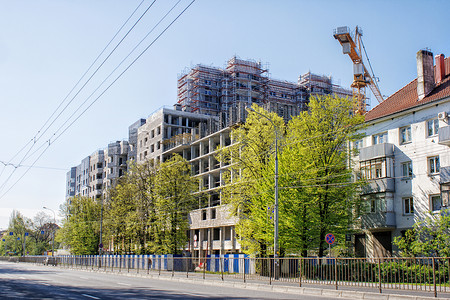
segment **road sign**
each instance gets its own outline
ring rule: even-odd
[[[9,232],[9,235],[13,235],[13,232]]]
[[[195,242],[196,241],[197,241],[198,238],[196,234],[195,234],[193,238]]]
[[[29,236],[29,233],[27,232],[25,232],[25,236]]]
[[[43,229],[41,232],[42,236],[43,235],[45,231]]]
[[[101,242],[99,245],[99,248],[103,248],[103,244]]]
[[[17,240],[20,240],[20,237],[17,237]]]
[[[335,242],[335,236],[332,234],[330,233],[326,235],[325,239],[327,243],[331,245],[332,244]]]
[[[194,241],[194,247],[196,248],[198,245],[197,241]]]

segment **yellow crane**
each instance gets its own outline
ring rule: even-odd
[[[383,97],[377,84],[378,79],[374,76],[372,68],[363,43],[361,38],[363,34],[361,29],[357,26],[353,35],[350,31],[349,27],[339,27],[334,30],[334,38],[338,40],[342,46],[343,54],[348,54],[353,63],[354,79],[351,85],[354,98],[356,102],[356,113],[361,114],[366,114],[366,86],[368,85],[379,103],[383,102]],[[364,52],[369,66],[372,72],[372,76],[368,71],[368,70],[364,64],[362,54],[363,50]]]

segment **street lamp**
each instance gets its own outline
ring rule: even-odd
[[[278,131],[276,126],[270,118],[259,112],[255,110],[251,107],[248,107],[247,110],[255,113],[267,119],[271,123],[274,128],[275,134],[275,201],[274,214],[275,212],[274,221],[274,256],[275,260],[276,268],[278,267],[278,250],[279,220],[278,216],[279,212],[278,201]]]
[[[54,243],[55,229],[53,229],[52,238],[52,257],[54,257]],[[56,216],[55,212],[51,209],[44,206],[43,209],[46,209],[52,211],[54,215],[54,226],[56,226]]]

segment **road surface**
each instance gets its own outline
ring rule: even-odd
[[[92,299],[297,299],[324,300],[332,298],[271,292],[218,286],[204,285],[200,283],[189,283],[154,279],[142,277],[133,277],[115,274],[67,269],[56,267],[47,267],[22,263],[0,262],[0,299],[81,299],[85,300]]]

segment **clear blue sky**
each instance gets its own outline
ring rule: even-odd
[[[450,57],[450,42],[447,31],[449,22],[450,1],[338,1],[198,0],[105,95],[58,140],[52,145],[36,164],[44,168],[33,168],[0,201],[0,228],[6,228],[12,209],[17,209],[30,218],[44,206],[57,210],[64,200],[66,171],[96,150],[105,147],[109,142],[127,138],[127,127],[139,118],[147,116],[161,106],[175,104],[177,75],[185,68],[199,63],[222,67],[232,55],[269,63],[271,77],[295,82],[298,76],[308,71],[332,76],[336,83],[349,87],[352,79],[352,65],[349,58],[342,54],[340,45],[332,36],[333,29],[339,26],[362,27],[364,34],[363,38],[376,75],[381,79],[379,84],[382,94],[390,95],[416,77],[415,53],[428,46],[434,54],[443,53]],[[78,80],[94,59],[142,0],[41,0],[1,1],[0,18],[0,114],[0,161],[7,162],[31,139]],[[107,65],[105,69],[73,103],[81,103],[154,24],[175,1],[159,0]],[[15,182],[26,168],[18,168],[5,188]],[[0,176],[0,187],[13,168],[8,166]],[[181,0],[180,7],[186,6],[189,0]],[[34,160],[27,160],[23,165],[30,165]],[[143,5],[148,6],[150,1],[146,0]]]

